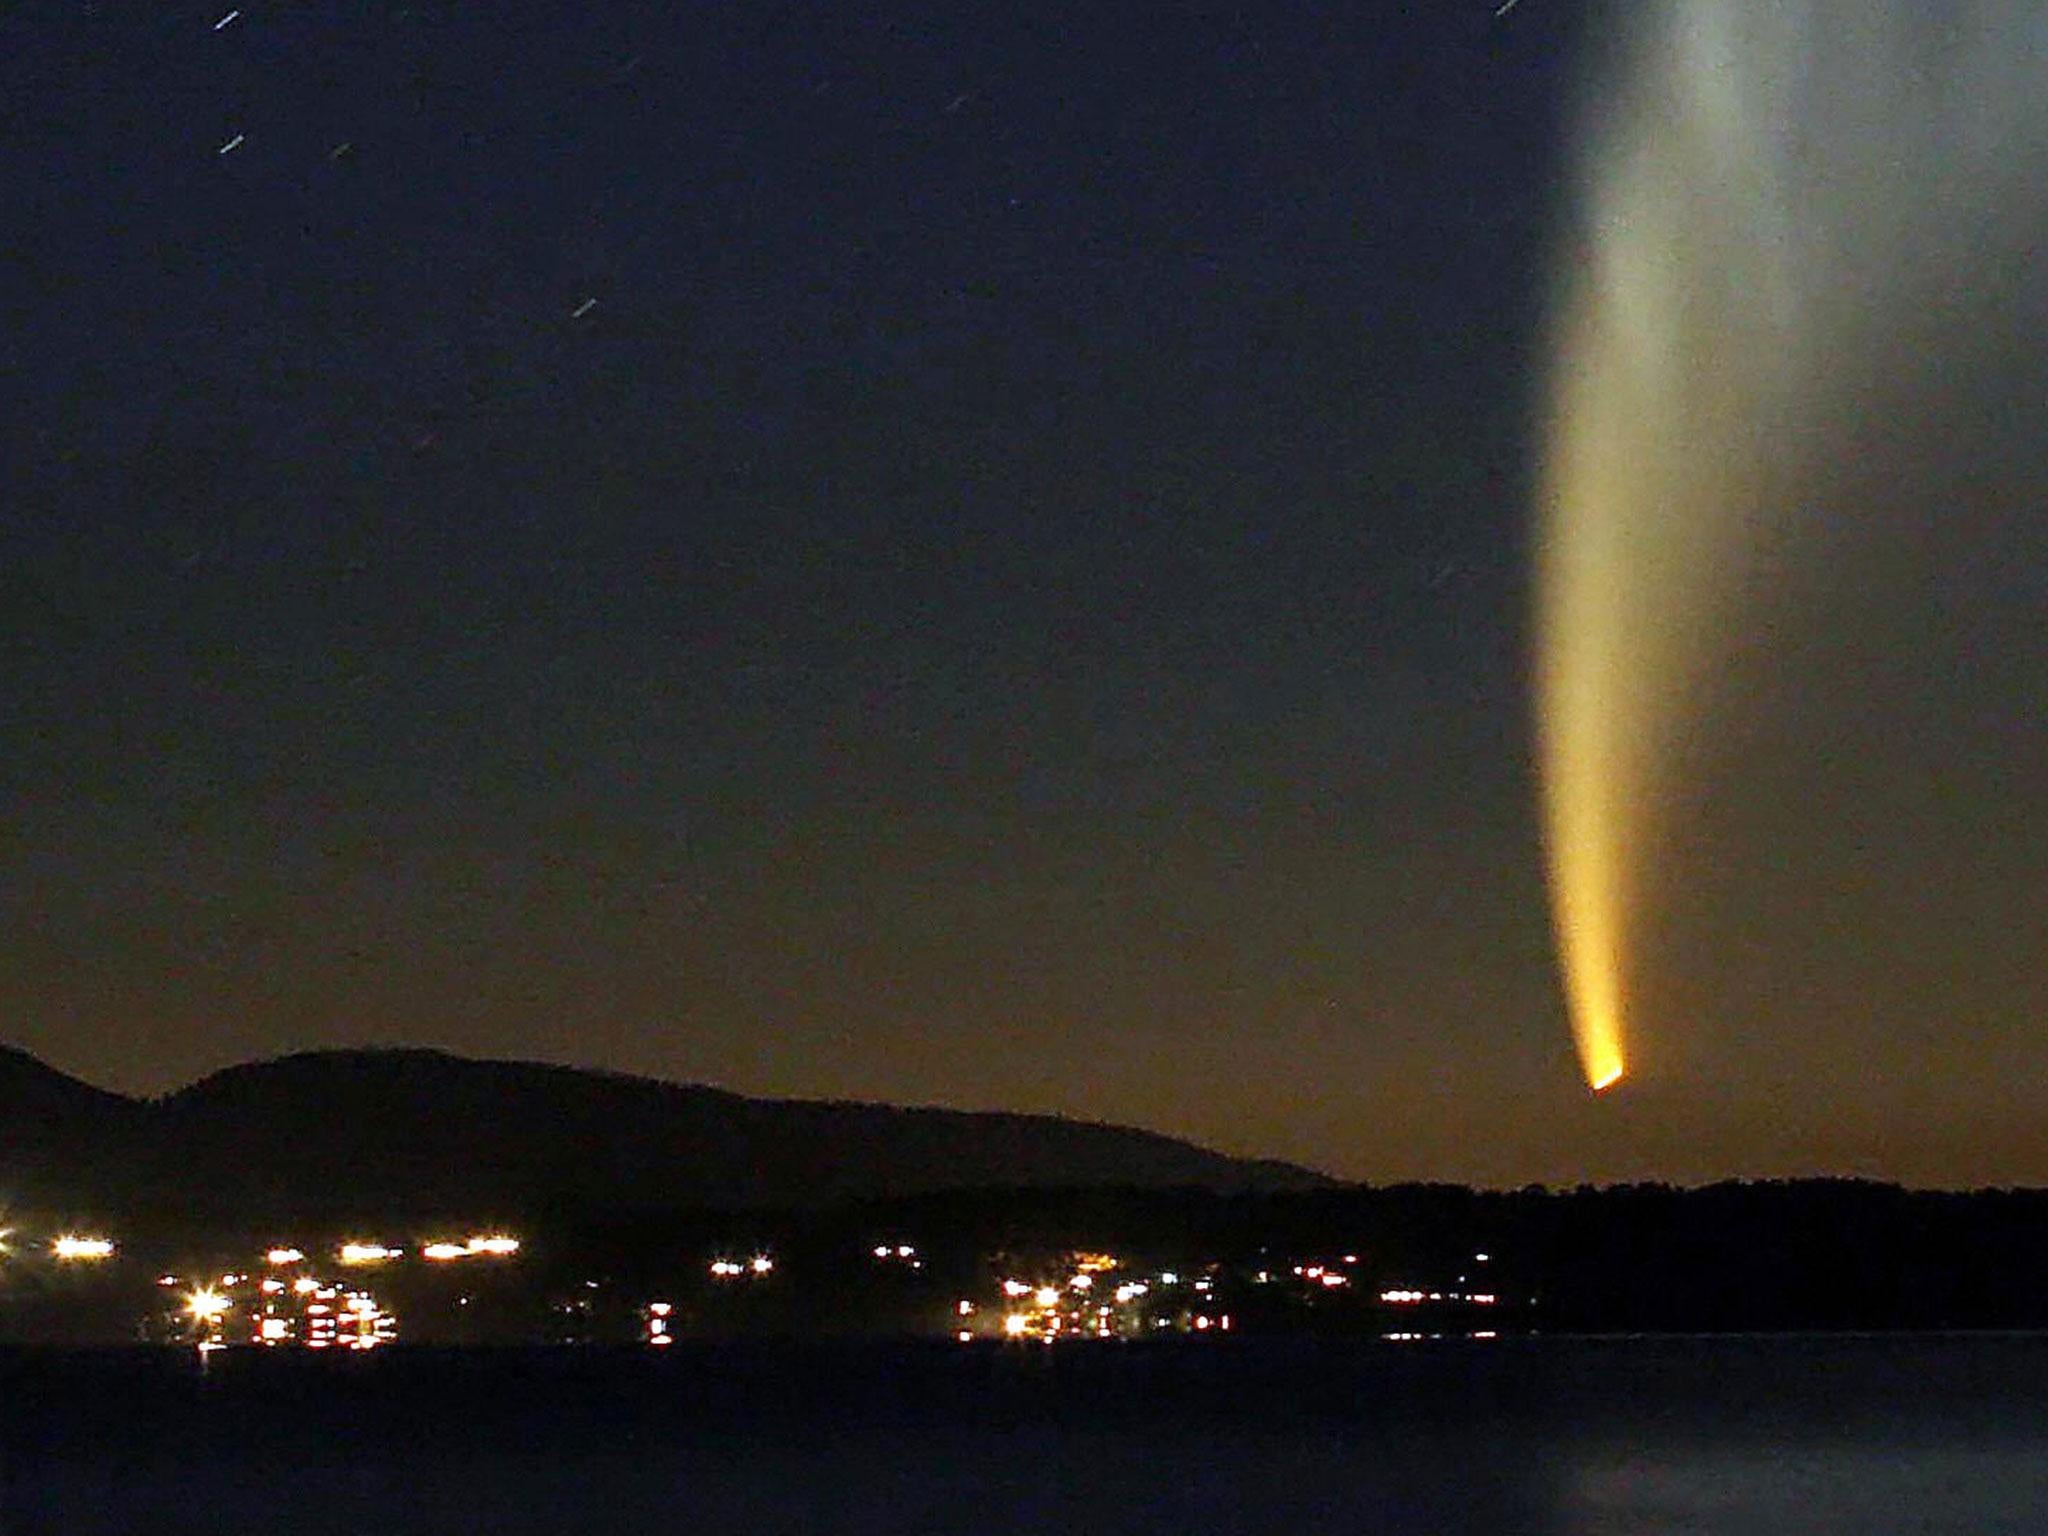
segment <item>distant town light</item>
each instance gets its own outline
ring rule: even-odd
[[[311,1294],[319,1289],[319,1280],[309,1276],[304,1276],[293,1282],[292,1288],[295,1293],[301,1295]]]
[[[1059,1301],[1059,1293],[1054,1287],[1046,1286],[1040,1288],[1035,1292],[1034,1299],[1039,1307],[1052,1307]]]
[[[1017,1279],[1006,1279],[1003,1283],[1003,1290],[1005,1295],[1011,1297],[1018,1297],[1030,1294],[1034,1288],[1028,1284]]]
[[[232,1304],[228,1298],[209,1288],[201,1288],[188,1297],[187,1308],[188,1314],[197,1322],[208,1324],[216,1323],[230,1308]]]
[[[1072,1289],[1083,1291],[1091,1289],[1093,1284],[1093,1277],[1087,1273],[1078,1273],[1071,1278],[1069,1283]]]
[[[1021,1336],[1027,1332],[1030,1326],[1029,1316],[1021,1313],[1012,1313],[1005,1316],[1004,1323],[1004,1331],[1006,1335],[1013,1337]]]
[[[399,1257],[403,1250],[376,1243],[350,1242],[342,1245],[338,1255],[340,1262],[347,1265],[356,1265],[380,1263]]]
[[[508,1256],[519,1251],[521,1245],[517,1239],[507,1235],[471,1236],[467,1245],[469,1252],[493,1256]]]
[[[764,1275],[771,1272],[774,1268],[774,1261],[768,1255],[757,1255],[752,1258],[749,1267],[755,1275]]]
[[[264,1257],[267,1263],[276,1266],[290,1265],[302,1262],[306,1256],[297,1247],[281,1246],[269,1249]]]
[[[115,1253],[115,1244],[109,1239],[74,1235],[65,1235],[57,1238],[51,1245],[52,1256],[61,1261],[97,1261],[109,1258]]]
[[[967,1299],[960,1299],[957,1304],[957,1315],[964,1317],[972,1315],[974,1311],[974,1305],[972,1301]]]
[[[450,1242],[436,1242],[425,1245],[421,1250],[422,1258],[439,1263],[465,1259],[472,1255],[472,1249],[467,1245]]]
[[[968,1330],[961,1330],[956,1333],[957,1341],[964,1344],[972,1342],[973,1336],[972,1332]]]

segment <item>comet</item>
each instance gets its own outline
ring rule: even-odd
[[[1654,918],[1684,868],[1675,851],[1732,663],[1755,657],[1771,638],[1759,610],[1796,611],[1785,599],[1835,542],[1856,538],[1854,507],[1807,516],[1821,486],[1896,421],[1900,435],[1922,429],[1915,396],[1944,398],[2028,324],[2029,311],[1997,309],[2043,237],[2041,187],[2048,184],[2048,72],[2040,5],[1955,0],[1932,23],[1921,0],[1658,0],[1614,12],[1620,32],[1585,85],[1573,135],[1574,205],[1556,266],[1535,535],[1534,696],[1542,826],[1559,970],[1581,1069],[1596,1093],[1620,1083],[1645,1032]]]

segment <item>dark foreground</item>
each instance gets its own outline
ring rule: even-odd
[[[27,1532],[554,1532],[1203,1532],[1486,1533],[2032,1532],[2048,1529],[2048,1336],[1759,1337],[1009,1349],[894,1345],[682,1348],[670,1353],[388,1351],[363,1358],[219,1354],[203,1370],[185,1354],[26,1352],[0,1357],[0,1531]]]

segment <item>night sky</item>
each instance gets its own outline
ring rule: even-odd
[[[1596,1101],[1575,1065],[1546,911],[1530,725],[1530,539],[1551,299],[1567,236],[1586,9],[1549,0],[1216,7],[620,3],[142,5],[22,2],[0,10],[0,546],[0,1037],[105,1086],[155,1093],[234,1060],[326,1045],[418,1044],[627,1070],[763,1093],[1041,1110],[1126,1122],[1361,1177],[1535,1181],[1852,1171],[1937,1183],[2048,1181],[2048,738],[2036,447],[1989,540],[1966,504],[1885,521],[1749,638],[1756,678],[1698,753],[1693,872],[1657,919],[1659,983],[1640,1082]],[[1970,440],[1972,394],[1941,416],[1943,439],[1987,443],[1974,484],[2004,476],[2044,397],[1985,387],[2006,425]],[[1866,446],[1941,479],[1879,423]]]

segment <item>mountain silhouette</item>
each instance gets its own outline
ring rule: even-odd
[[[1270,1161],[1236,1159],[1152,1132],[1049,1116],[828,1101],[756,1099],[718,1089],[530,1062],[468,1059],[429,1049],[326,1051],[231,1067],[159,1099],[127,1099],[68,1077],[21,1052],[0,1048],[0,1141],[15,1205],[76,1211],[334,1219],[526,1212],[795,1207],[971,1188],[1192,1188],[1230,1194],[1313,1187],[1330,1181],[1310,1170]]]

